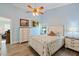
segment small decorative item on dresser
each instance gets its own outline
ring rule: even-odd
[[[20,19],[20,26],[29,26],[29,20],[27,19]]]

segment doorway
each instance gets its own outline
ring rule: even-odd
[[[10,45],[10,19],[4,17],[0,17],[0,29],[1,31],[0,32],[2,36],[2,40],[5,40],[7,44],[8,42]]]

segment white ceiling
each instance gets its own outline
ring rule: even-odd
[[[43,6],[45,9],[45,11],[48,10],[55,8],[61,7],[64,6],[71,4],[72,3],[13,3],[12,5],[16,7],[24,10],[28,10],[27,7],[28,4],[30,4],[34,7]]]

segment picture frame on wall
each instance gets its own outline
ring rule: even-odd
[[[27,19],[20,19],[20,26],[25,26],[29,27],[29,20]]]
[[[39,22],[34,20],[32,20],[32,27],[36,27],[39,26]]]

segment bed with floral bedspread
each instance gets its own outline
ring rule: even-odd
[[[29,46],[31,46],[39,55],[44,56],[48,56],[52,55],[64,45],[64,36],[50,36],[40,35],[38,36],[31,36],[31,39],[29,41]]]

